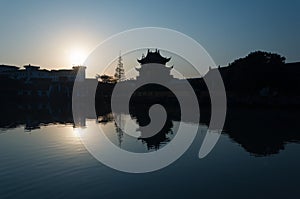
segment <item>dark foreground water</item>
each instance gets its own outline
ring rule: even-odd
[[[285,110],[259,110],[247,109],[245,110],[235,110],[228,114],[227,120],[224,130],[217,144],[210,154],[202,160],[198,158],[199,149],[207,128],[205,123],[200,125],[197,138],[187,152],[178,161],[163,169],[155,172],[142,174],[132,174],[120,172],[112,169],[99,162],[90,155],[81,142],[76,128],[70,123],[62,121],[53,123],[38,121],[30,117],[18,122],[7,123],[2,129],[0,135],[0,198],[115,198],[300,198],[300,162],[299,158],[300,148],[299,111]],[[129,138],[116,128],[110,114],[99,118],[99,125],[107,129],[106,133],[113,142],[126,149],[141,152],[157,150],[167,144],[175,135],[171,130],[176,128],[178,122],[173,120],[160,136],[153,140],[141,140]],[[87,126],[95,120],[87,120],[85,125]]]

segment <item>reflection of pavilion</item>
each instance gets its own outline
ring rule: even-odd
[[[167,120],[165,124],[161,130],[156,134],[154,136],[147,138],[137,138],[147,145],[147,149],[149,150],[153,149],[157,150],[161,148],[164,145],[170,142],[173,136],[174,136],[173,125],[173,121],[171,120]],[[141,118],[139,118],[140,123],[141,122]],[[142,134],[144,133],[142,132],[141,132]]]
[[[173,77],[170,73],[173,67],[174,66],[166,66],[166,63],[170,61],[171,57],[167,58],[161,56],[160,51],[156,49],[154,52],[153,50],[153,52],[148,49],[147,54],[146,56],[142,55],[142,58],[137,60],[140,64],[140,68],[136,68],[136,69],[139,73],[139,75],[137,78],[137,80],[142,79],[147,79],[156,74],[158,74],[166,78],[172,79]]]
[[[176,134],[173,133],[177,131],[177,128],[174,129],[173,118],[169,117],[171,115],[168,115],[168,116],[165,123],[160,131],[154,135],[150,137],[146,138],[142,138],[145,133],[141,128],[136,129],[141,132],[141,137],[138,138],[138,140],[142,141],[142,143],[146,144],[148,150],[155,149],[153,150],[157,150],[159,149],[166,144],[171,141],[172,137]],[[147,113],[151,106],[151,104],[142,104],[144,105],[139,105],[131,108],[131,117],[136,118],[136,121],[139,126],[145,126],[147,125],[152,121]],[[170,108],[167,108],[167,113],[169,109]],[[146,135],[148,134],[147,132]]]

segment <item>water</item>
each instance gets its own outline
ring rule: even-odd
[[[209,155],[202,160],[197,157],[201,143],[206,132],[207,126],[205,122],[201,124],[196,138],[189,150],[177,161],[164,169],[155,172],[143,174],[132,174],[120,172],[112,169],[99,162],[90,155],[81,142],[78,133],[69,120],[69,115],[59,118],[53,112],[39,120],[30,113],[26,113],[32,117],[21,117],[16,121],[9,120],[1,126],[0,141],[0,198],[132,198],[284,198],[297,198],[300,193],[300,164],[299,157],[300,151],[298,121],[299,111],[286,110],[236,109],[228,113],[225,127],[220,139],[215,147]],[[176,128],[178,121],[169,119],[170,124],[165,128],[163,135],[153,140],[140,140],[129,137],[116,130],[113,119],[109,113],[97,119],[102,121],[99,125],[107,129],[106,134],[117,145],[127,150],[138,152],[153,151],[165,146],[177,134],[171,131]],[[85,125],[87,126],[96,120],[86,119]]]

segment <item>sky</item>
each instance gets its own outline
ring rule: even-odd
[[[0,0],[0,36],[0,64],[8,64],[20,66],[31,63],[48,69],[59,68],[70,68],[82,59],[101,42],[107,38],[122,31],[134,28],[147,27],[160,27],[173,29],[181,32],[193,38],[203,46],[213,59],[217,65],[224,66],[236,59],[242,57],[255,50],[261,50],[278,53],[286,57],[288,62],[300,61],[300,1],[293,0],[281,1],[266,1],[256,0],[242,1],[238,0],[180,1],[139,0],[135,1],[108,1],[92,0],[80,1],[76,0],[70,1],[38,1],[28,0],[24,1],[8,0]]]

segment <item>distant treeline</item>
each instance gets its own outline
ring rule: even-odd
[[[212,69],[205,75],[209,75],[215,70],[219,70],[225,86],[228,103],[231,105],[237,104],[252,105],[280,105],[284,106],[291,105],[300,105],[300,62],[292,63],[285,63],[285,58],[277,54],[259,51],[251,53],[245,57],[236,60],[225,67],[219,67],[216,69]],[[205,86],[203,79],[190,79],[189,81],[195,89],[201,92]]]

